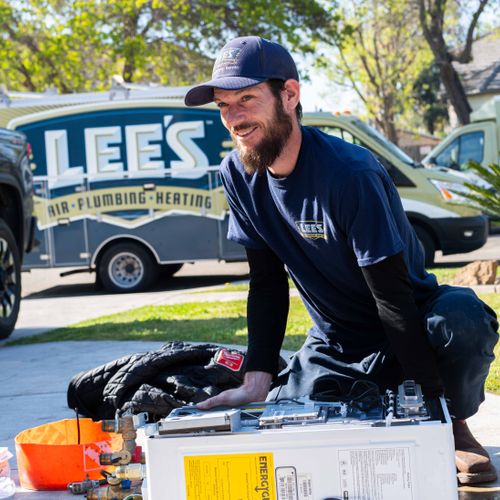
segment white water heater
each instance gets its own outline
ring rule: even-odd
[[[443,500],[458,499],[451,423],[444,399],[424,402],[418,385],[408,381],[399,388],[398,394],[388,391],[383,397],[367,391],[349,400],[335,401],[319,401],[308,399],[255,404],[242,408],[203,412],[191,407],[179,408],[157,423],[146,426],[147,438],[145,442],[147,477],[143,495],[150,500]]]

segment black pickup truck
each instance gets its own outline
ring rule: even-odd
[[[35,219],[33,215],[33,180],[30,165],[30,148],[24,134],[0,128],[0,339],[8,337],[13,330],[15,326],[19,311],[21,296],[21,268],[24,255],[32,249],[34,240]]]

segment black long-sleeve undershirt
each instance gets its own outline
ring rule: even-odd
[[[270,249],[257,250],[246,248],[250,271],[250,284],[247,307],[248,340],[247,371],[264,371],[275,375],[278,370],[279,354],[285,333],[289,306],[289,293],[288,278],[282,262]]]
[[[442,393],[442,383],[437,367],[435,357],[424,330],[422,319],[414,300],[412,287],[402,252],[376,264],[360,268],[374,298],[385,333],[398,360],[402,366],[406,378],[414,379],[421,384],[427,397],[432,397]],[[275,374],[277,370],[279,354],[285,331],[289,307],[289,294],[287,274],[281,261],[270,249],[259,250],[247,249],[247,256],[250,268],[250,286],[247,309],[248,333],[248,348],[247,371],[263,371]]]
[[[413,379],[421,384],[425,395],[429,397],[434,397],[443,393],[443,386],[436,362],[435,354],[432,349],[425,330],[421,315],[416,305],[412,287],[402,252],[375,264],[361,268],[365,280],[375,300],[378,313],[386,335],[407,379]]]

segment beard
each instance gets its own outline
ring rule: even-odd
[[[245,170],[248,174],[252,175],[256,172],[260,175],[264,175],[268,167],[270,167],[281,154],[291,134],[293,127],[292,118],[285,111],[282,103],[280,99],[276,99],[272,118],[262,129],[264,136],[262,140],[251,149],[244,150],[233,135],[240,158]],[[255,124],[249,123],[245,123],[235,127],[235,131],[251,127]]]

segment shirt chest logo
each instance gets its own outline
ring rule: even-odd
[[[323,221],[305,220],[300,221],[295,221],[296,226],[299,232],[304,238],[313,239],[325,239],[326,241],[326,236]]]

